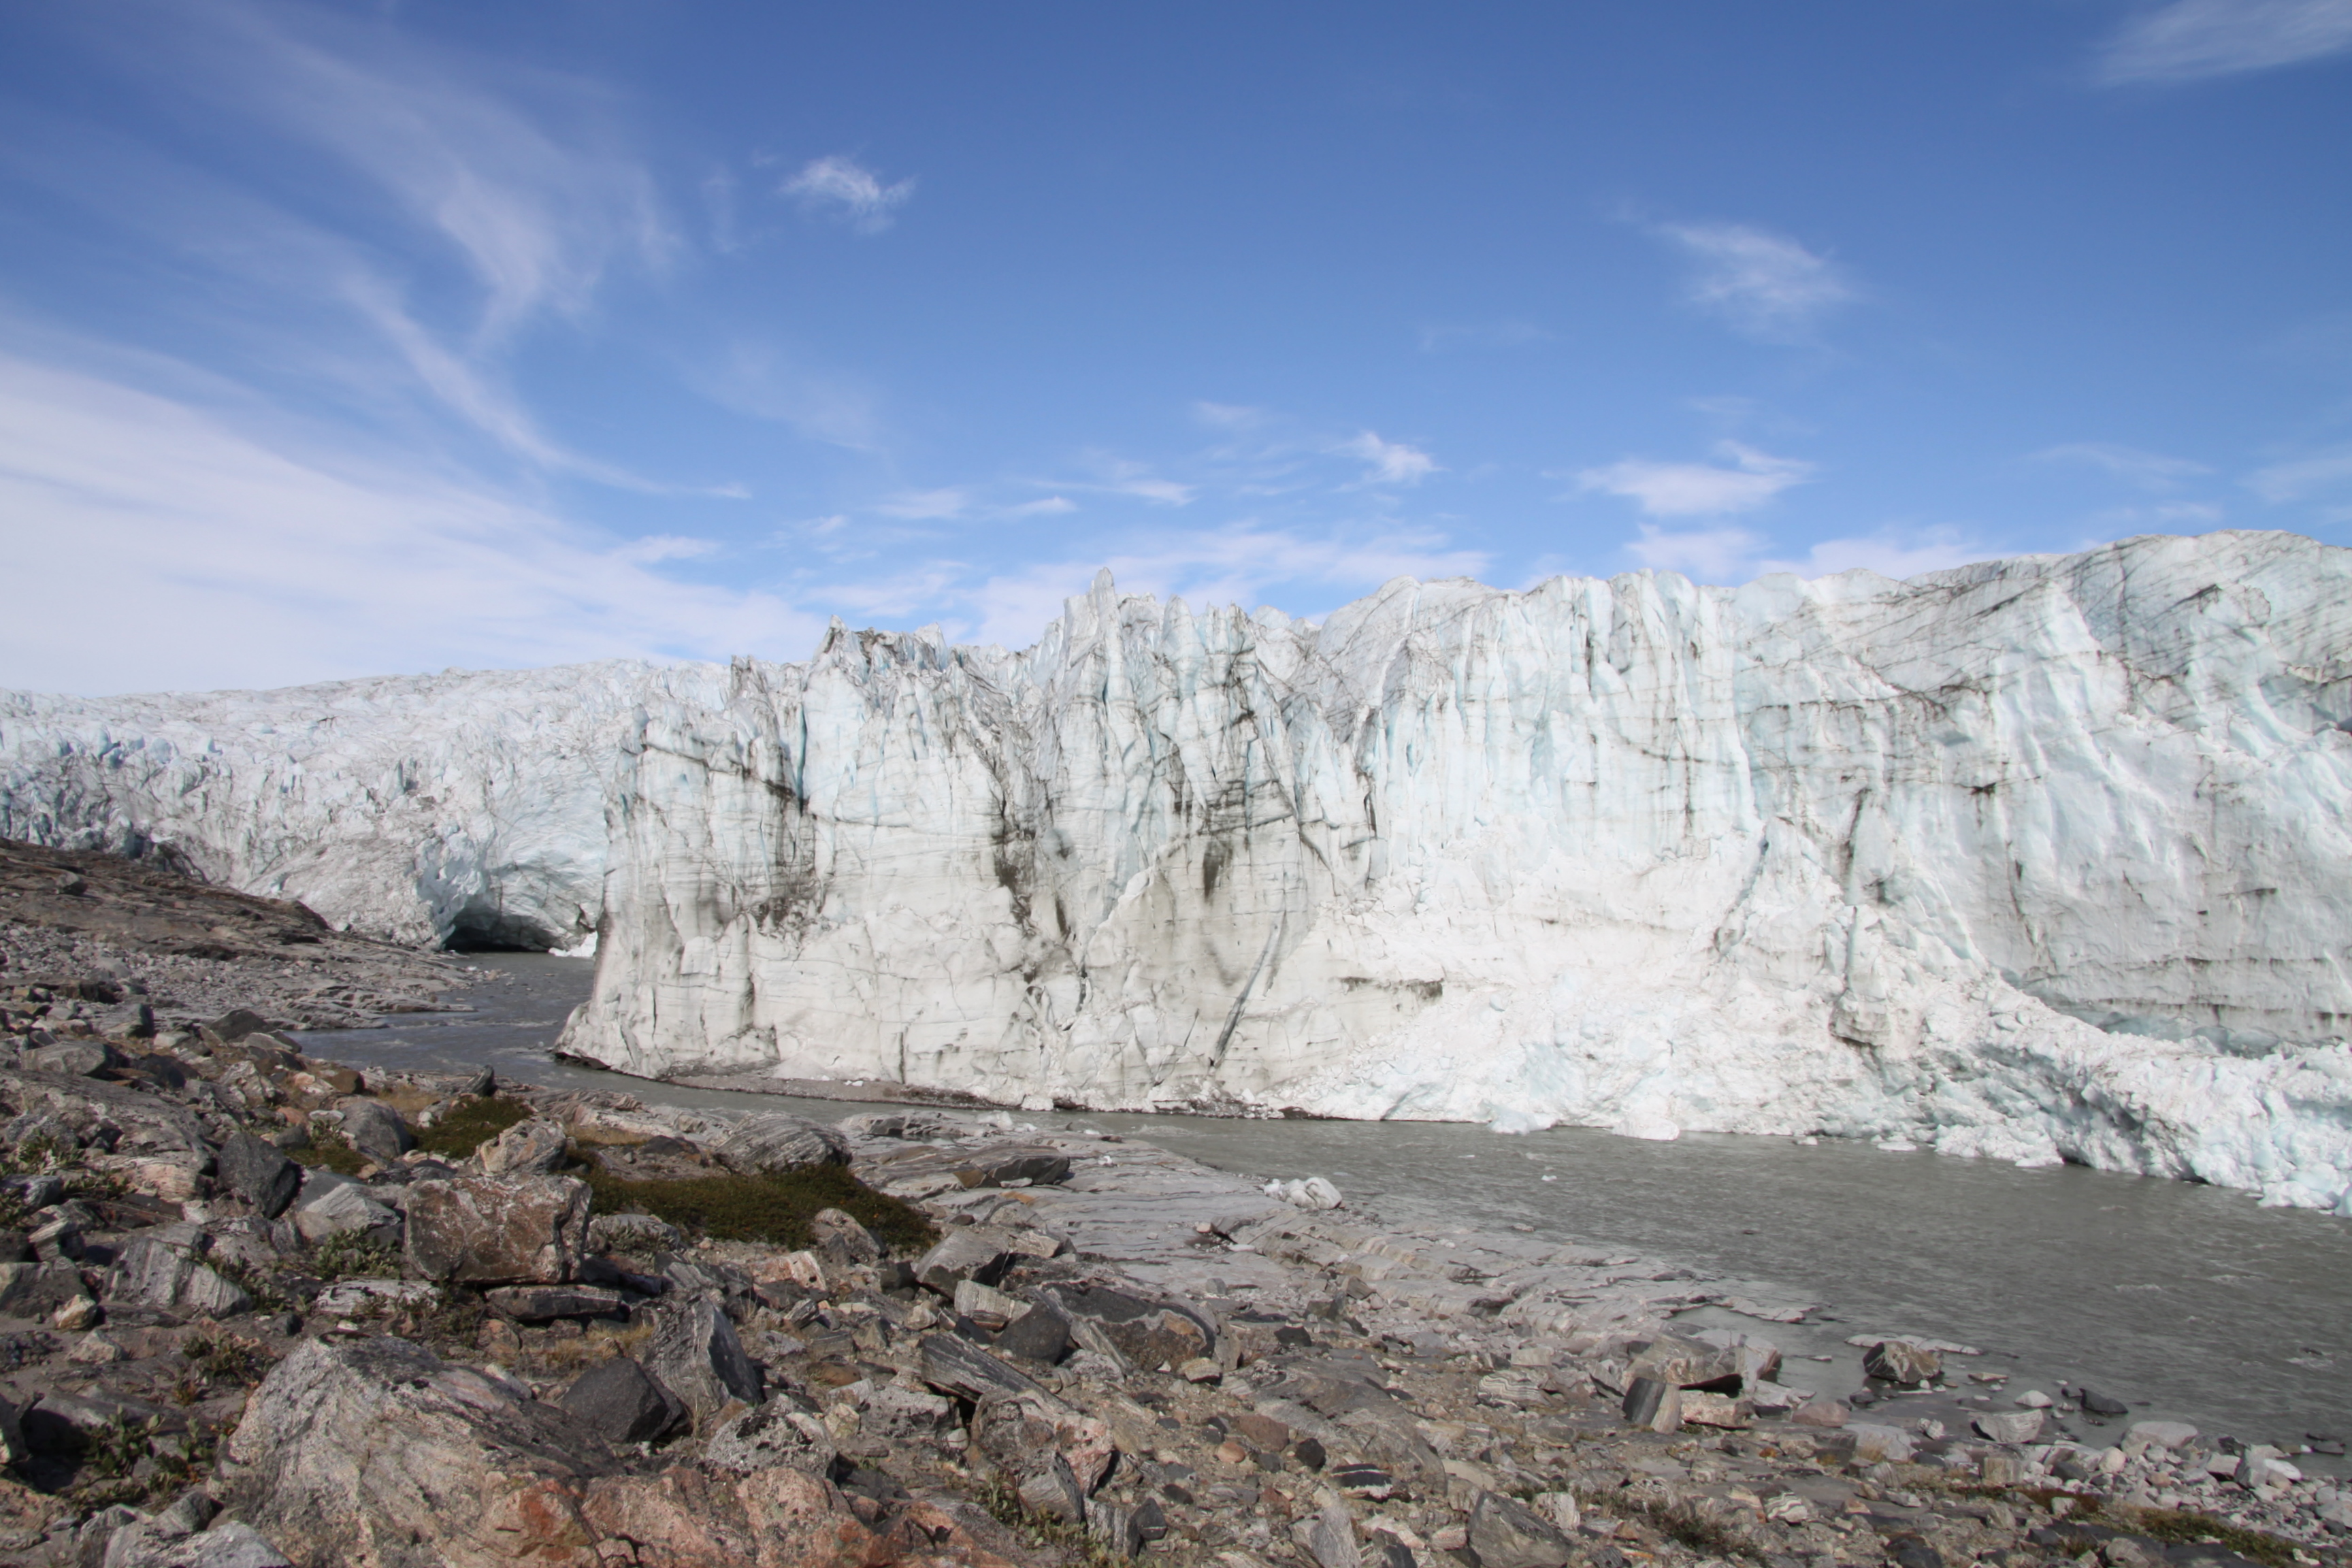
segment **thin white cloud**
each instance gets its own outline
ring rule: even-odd
[[[302,16],[299,30],[290,13],[233,3],[184,14],[206,19],[189,42],[204,67],[183,79],[235,114],[258,116],[343,159],[417,224],[443,237],[473,272],[485,291],[478,332],[493,339],[545,308],[578,313],[615,259],[659,269],[679,246],[643,163],[603,141],[586,95],[559,89],[551,95],[573,123],[564,132],[470,78],[488,74],[459,56],[424,50],[389,29]]]
[[[781,194],[797,198],[804,210],[838,217],[857,232],[875,235],[888,227],[895,219],[897,211],[912,195],[916,182],[912,177],[887,185],[874,173],[849,157],[835,155],[814,159],[779,188]]]
[[[1749,574],[1749,562],[1769,543],[1762,536],[1735,526],[1668,532],[1654,524],[1642,524],[1639,535],[1625,545],[1626,552],[1646,567],[1678,572],[1702,583],[1717,584],[1739,581]]]
[[[1890,578],[1903,579],[1988,559],[1997,552],[1973,542],[1955,529],[1933,528],[1916,531],[1885,530],[1874,535],[1827,540],[1814,542],[1804,556],[1790,560],[1766,560],[1758,564],[1761,572],[1790,572],[1809,579],[1864,568]]]
[[[753,417],[782,424],[805,437],[853,451],[877,454],[887,445],[880,395],[859,379],[800,364],[767,345],[741,340],[703,363],[690,363],[683,374],[695,389],[719,405]]]
[[[2127,483],[2153,491],[2175,489],[2183,480],[2212,472],[2206,465],[2118,444],[2084,442],[2053,446],[2033,455],[2038,461],[2083,464],[2097,468]]]
[[[1718,443],[1717,453],[1729,464],[1670,463],[1633,458],[1577,474],[1580,489],[1612,494],[1634,500],[1644,513],[1654,517],[1722,515],[1755,510],[1786,489],[1808,480],[1815,465],[1796,459],[1775,457],[1738,442]]]
[[[1017,648],[1034,644],[1046,625],[1060,615],[1064,599],[1087,592],[1097,569],[1108,567],[1124,593],[1183,597],[1197,610],[1223,605],[1264,603],[1268,589],[1286,584],[1360,593],[1400,575],[1425,578],[1478,575],[1490,559],[1482,552],[1450,548],[1444,535],[1423,531],[1401,531],[1360,537],[1243,523],[1223,529],[1155,532],[1147,545],[1087,559],[1041,563],[988,577],[965,600],[978,612],[974,634],[979,640]]]
[[[1198,422],[1214,427],[1231,429],[1247,428],[1264,424],[1272,416],[1266,409],[1250,405],[1229,405],[1202,400],[1192,404],[1192,412]]]
[[[1065,497],[1056,495],[1027,502],[1014,504],[1002,509],[998,515],[1012,518],[1066,514],[1078,510],[1077,505]]]
[[[2352,50],[2352,0],[2177,0],[2129,23],[2109,39],[2098,53],[2094,74],[2104,84],[2175,83],[2290,66]]]
[[[1826,310],[1856,298],[1856,291],[1834,264],[1794,239],[1752,226],[1726,223],[1662,225],[1656,232],[1679,244],[1696,264],[1688,296],[1694,303],[1716,314],[1741,333],[1765,342],[1790,342],[1803,338]]]
[[[1645,566],[1679,572],[1703,584],[1737,584],[1763,574],[1787,572],[1810,579],[1862,568],[1898,580],[1983,559],[1994,553],[1952,528],[1885,529],[1873,534],[1814,542],[1801,556],[1776,560],[1767,553],[1770,542],[1754,531],[1733,525],[1670,531],[1655,524],[1643,524],[1639,535],[1625,544],[1627,553]]]
[[[2276,503],[2292,502],[2335,489],[2352,480],[2352,447],[2342,448],[2260,468],[2245,479],[2245,485],[2264,500]]]
[[[1439,469],[1437,465],[1428,453],[1405,443],[1385,441],[1375,433],[1366,429],[1339,448],[1367,464],[1366,483],[1379,485],[1412,485]]]
[[[185,403],[0,350],[0,515],[8,519],[10,565],[26,582],[78,581],[94,559],[107,562],[108,634],[89,637],[88,600],[69,595],[20,595],[0,625],[0,686],[85,693],[271,685],[446,665],[526,667],[617,656],[720,658],[743,650],[782,658],[805,655],[824,624],[772,593],[683,582],[652,567],[698,551],[700,542],[670,538],[617,541],[456,479],[260,439]]]
[[[943,521],[961,517],[971,508],[973,499],[970,491],[961,487],[945,487],[931,489],[899,491],[876,504],[873,510],[886,516],[910,521]]]

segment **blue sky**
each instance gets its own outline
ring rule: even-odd
[[[1894,574],[2152,531],[2276,527],[2352,543],[2352,0],[1902,0],[1886,4],[755,5],[635,0],[363,5],[98,1],[11,8],[0,26],[0,529],[15,582],[0,627],[0,686],[100,693],[636,655],[804,657],[829,616],[1023,646],[1106,563],[1127,589],[1320,615],[1397,574],[1504,584],[1654,566],[1716,582],[1867,566]]]

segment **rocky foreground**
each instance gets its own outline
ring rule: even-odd
[[[1318,1181],[1262,1189],[1150,1146],[1079,1128],[929,1108],[857,1114],[829,1127],[777,1113],[694,1112],[471,1078],[362,1072],[304,1055],[286,1033],[314,1002],[351,1007],[450,973],[437,960],[253,937],[221,894],[173,893],[226,955],[184,952],[100,868],[24,870],[0,934],[0,1564],[268,1568],[269,1564],[1023,1565],[1133,1559],[1231,1568],[1618,1568],[1749,1562],[1769,1568],[2034,1568],[2343,1562],[2352,1503],[2281,1449],[2141,1421],[2092,1390],[2012,1390],[1955,1347],[1874,1342],[1864,1386],[1830,1391],[1758,1333],[1680,1331],[1676,1314],[1718,1300],[1674,1269],[1505,1234],[1380,1226]],[[314,932],[290,907],[249,900],[254,929]],[[197,1013],[240,984],[251,1006]]]

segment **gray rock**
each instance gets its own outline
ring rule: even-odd
[[[783,1466],[823,1479],[829,1475],[837,1455],[823,1423],[788,1396],[781,1396],[730,1418],[712,1434],[704,1449],[704,1461],[714,1468],[745,1474]]]
[[[758,1112],[744,1117],[710,1145],[710,1152],[731,1169],[752,1173],[786,1172],[820,1164],[848,1164],[851,1155],[846,1139],[834,1128],[780,1112]]]
[[[1940,1376],[1942,1369],[1940,1353],[1906,1341],[1892,1340],[1877,1343],[1865,1353],[1864,1367],[1865,1375],[1901,1386],[1919,1386]]]
[[[940,1437],[957,1426],[956,1407],[949,1399],[886,1383],[875,1388],[863,1404],[859,1435],[885,1441],[923,1440]]]
[[[252,1310],[254,1299],[242,1288],[199,1259],[209,1240],[194,1226],[166,1226],[131,1239],[120,1253],[108,1282],[107,1300],[115,1303],[221,1318]],[[164,1234],[195,1230],[195,1236]]]
[[[395,1338],[373,1336],[304,1341],[252,1393],[227,1446],[228,1508],[300,1563],[401,1565],[530,1560],[543,1550],[528,1531],[572,1531],[562,1546],[544,1541],[550,1560],[594,1544],[576,1532],[582,1499],[620,1479],[611,1449],[587,1426],[562,1407],[534,1400],[527,1389],[493,1374],[446,1363],[424,1348]]]
[[[1626,1421],[1635,1427],[1660,1432],[1677,1431],[1681,1425],[1682,1407],[1681,1388],[1670,1380],[1646,1375],[1630,1378],[1620,1407]]]
[[[1094,1324],[1126,1360],[1146,1370],[1181,1366],[1196,1358],[1214,1356],[1214,1333],[1204,1321],[1179,1305],[1108,1288],[1058,1289],[1051,1293],[1054,1303],[1075,1321]]]
[[[1132,1559],[1141,1553],[1145,1540],[1139,1512],[1136,1508],[1105,1499],[1100,1499],[1088,1503],[1087,1510],[1087,1532],[1115,1556]]]
[[[2044,1422],[2043,1413],[2038,1409],[1981,1414],[1973,1417],[1971,1424],[1977,1433],[1990,1441],[2010,1445],[2030,1444],[2041,1434]]]
[[[341,1131],[352,1147],[379,1164],[388,1166],[397,1162],[400,1156],[415,1147],[415,1137],[395,1110],[379,1100],[353,1097],[340,1101],[336,1108],[341,1115]]]
[[[1916,1436],[1892,1426],[1869,1423],[1850,1423],[1843,1429],[1855,1440],[1854,1462],[1864,1465],[1885,1462],[1900,1464],[1909,1460],[1916,1449]]]
[[[37,1260],[26,1234],[20,1230],[0,1228],[0,1263],[30,1263]]]
[[[681,1401],[635,1360],[623,1356],[610,1358],[590,1368],[561,1396],[561,1405],[596,1431],[606,1442],[618,1446],[656,1440],[688,1422],[691,1414]]]
[[[2077,1399],[2083,1409],[2089,1414],[2101,1416],[2118,1416],[2127,1414],[2129,1407],[2126,1402],[2085,1386],[2076,1389]]]
[[[145,1039],[153,1037],[155,1027],[152,1007],[143,1001],[130,1001],[105,1009],[92,1021],[101,1035],[112,1039]]]
[[[756,1406],[762,1401],[762,1381],[760,1370],[747,1356],[730,1320],[712,1300],[698,1299],[667,1304],[653,1310],[655,1328],[645,1356],[648,1369],[688,1406],[698,1426],[714,1419],[731,1400]]]
[[[73,1077],[92,1077],[122,1065],[124,1058],[113,1047],[97,1039],[68,1039],[27,1052],[24,1058],[26,1068],[38,1071]]]
[[[352,1232],[369,1232],[389,1242],[400,1239],[400,1215],[386,1205],[377,1202],[367,1186],[354,1183],[343,1183],[330,1186],[320,1184],[318,1196],[303,1203],[291,1215],[292,1224],[303,1243],[316,1245],[331,1237]]]
[[[221,1145],[215,1155],[215,1176],[227,1189],[252,1205],[264,1217],[274,1218],[285,1210],[301,1187],[301,1167],[271,1146],[241,1129]]]
[[[591,1219],[588,1235],[588,1247],[600,1252],[653,1253],[676,1250],[685,1245],[685,1237],[677,1227],[651,1215],[624,1214],[595,1215]]]
[[[1482,1490],[1472,1507],[1468,1522],[1469,1543],[1483,1568],[1565,1568],[1573,1555],[1568,1540],[1557,1528],[1515,1500]]]
[[[996,1393],[1043,1392],[1041,1386],[992,1353],[953,1334],[935,1333],[925,1335],[919,1345],[920,1374],[929,1385],[975,1403]]]
[[[405,1250],[410,1270],[425,1279],[485,1285],[566,1283],[576,1277],[585,1244],[590,1191],[584,1183],[567,1177],[483,1177],[412,1184],[406,1190]]]
[[[224,1043],[236,1043],[255,1033],[268,1030],[268,1021],[250,1010],[239,1008],[224,1015],[205,1026],[204,1029]]]
[[[2188,1423],[2153,1421],[2136,1423],[2126,1430],[2125,1438],[2126,1442],[2139,1441],[2152,1446],[2176,1449],[2183,1447],[2195,1440],[2200,1434],[2197,1427]]]
[[[485,1173],[491,1175],[543,1175],[551,1173],[565,1159],[566,1137],[561,1126],[536,1117],[509,1128],[480,1146],[478,1152]]]
[[[62,1178],[52,1173],[35,1173],[9,1176],[0,1180],[0,1191],[12,1194],[27,1211],[37,1211],[60,1202],[65,1196]]]
[[[1315,1512],[1293,1523],[1292,1539],[1321,1568],[1361,1568],[1362,1560],[1353,1523],[1344,1505],[1334,1500],[1326,1503]],[[1487,1560],[1481,1554],[1482,1568]]]
[[[1068,1353],[1071,1344],[1071,1321],[1052,1303],[1036,1303],[1014,1319],[993,1339],[993,1347],[1000,1352],[1050,1365],[1057,1363]]]
[[[1049,1451],[1039,1464],[1016,1478],[1015,1490],[1023,1504],[1032,1511],[1073,1523],[1082,1522],[1086,1516],[1086,1497],[1066,1460]]]
[[[0,1315],[46,1319],[68,1302],[88,1295],[78,1264],[65,1258],[48,1262],[0,1264]]]
[[[26,1241],[37,1259],[46,1262],[80,1259],[84,1252],[82,1227],[74,1217],[62,1212],[54,1211],[26,1235]]]
[[[885,1251],[877,1239],[856,1218],[835,1207],[821,1210],[810,1220],[811,1248],[826,1262],[852,1267],[873,1265],[880,1261]]]
[[[1013,1260],[1009,1234],[991,1226],[950,1226],[946,1237],[914,1264],[918,1282],[943,1296],[952,1297],[957,1284],[966,1279],[992,1286],[1002,1278]]]
[[[523,1322],[543,1322],[570,1318],[601,1318],[625,1316],[627,1309],[618,1290],[576,1284],[555,1286],[524,1286],[494,1288],[484,1292],[484,1304],[499,1315]]]

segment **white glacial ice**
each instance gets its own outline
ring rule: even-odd
[[[208,871],[249,885],[254,871],[341,919],[409,900],[406,931],[528,909],[533,927],[572,940],[604,880],[594,993],[566,1031],[565,1049],[641,1076],[728,1072],[931,1084],[1035,1106],[1297,1108],[1326,1115],[1477,1120],[1511,1131],[1566,1121],[1661,1139],[1689,1131],[1819,1133],[2202,1179],[2352,1214],[2352,552],[2288,535],[2225,533],[1989,563],[1896,583],[1864,573],[1710,589],[1650,572],[1507,593],[1465,582],[1395,583],[1318,625],[1118,596],[1106,576],[1024,653],[837,627],[808,662],[461,678],[435,703],[385,684],[363,707],[373,746],[283,739],[330,721],[299,694],[1,707],[7,833],[179,844]],[[429,751],[443,769],[426,793],[467,803],[468,903],[424,890],[425,826],[447,821],[320,773]],[[147,745],[172,724],[176,755],[218,747],[217,802],[169,816],[168,791],[99,767],[88,737]],[[341,804],[296,830],[276,826],[298,752],[309,790]],[[527,700],[575,747],[566,769],[536,763]],[[425,732],[457,714],[493,747]],[[238,860],[220,834],[278,847]],[[266,754],[276,793],[239,773]]]
[[[131,854],[163,851],[209,879],[255,893],[299,900],[341,928],[415,944],[473,939],[541,947],[589,943],[603,903],[606,806],[646,704],[723,700],[726,667],[612,661],[530,671],[462,672],[341,681],[285,689],[89,699],[0,692],[0,837]]]

